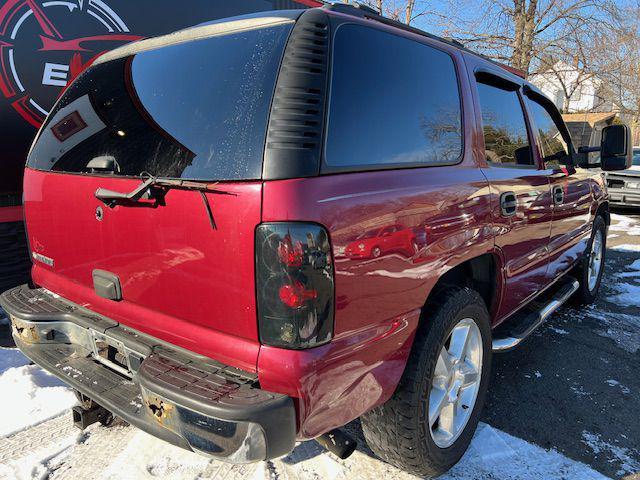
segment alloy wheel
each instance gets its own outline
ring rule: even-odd
[[[592,243],[591,250],[589,257],[589,265],[587,274],[588,276],[588,287],[590,291],[593,291],[596,287],[602,266],[603,260],[603,236],[601,230],[596,230]]]
[[[439,354],[433,376],[429,398],[429,425],[432,438],[435,444],[441,448],[446,448],[452,445],[462,433],[469,420],[474,409],[481,381],[483,354],[483,345],[481,333],[476,323],[470,318],[466,318],[459,321],[450,333]]]

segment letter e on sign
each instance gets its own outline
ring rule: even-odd
[[[64,64],[49,63],[45,63],[43,75],[42,84],[45,85],[60,87],[65,87],[67,83],[68,74],[69,66]]]

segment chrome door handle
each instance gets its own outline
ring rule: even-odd
[[[553,200],[555,205],[559,205],[563,203],[564,203],[564,190],[562,186],[554,186],[553,191]]]
[[[500,204],[501,212],[502,216],[508,217],[513,216],[517,213],[517,198],[515,192],[503,192],[500,197]]]

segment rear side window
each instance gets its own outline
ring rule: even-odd
[[[409,165],[431,165],[456,163],[462,155],[461,110],[458,83],[453,60],[448,54],[426,45],[398,36],[360,25],[343,25],[337,30],[334,42],[331,93],[325,153],[325,162],[330,170],[348,170]]]
[[[482,83],[477,84],[481,110],[487,162],[494,166],[532,168],[534,163],[530,148],[524,114],[517,92],[503,89]]]
[[[568,143],[563,137],[558,126],[546,108],[535,100],[527,99],[528,106],[536,128],[538,141],[545,166],[547,168],[557,167],[561,164],[566,164],[570,163]]]
[[[199,180],[247,180],[260,178],[269,109],[284,48],[293,23],[289,23],[221,35],[159,48],[94,66],[78,78],[60,100],[44,126],[28,160],[29,166],[37,169],[81,173],[105,173],[136,177],[144,172],[157,176]],[[108,171],[98,172],[88,167],[90,160],[100,157],[113,157]]]

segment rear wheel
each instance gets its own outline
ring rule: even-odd
[[[385,461],[416,475],[429,476],[442,474],[457,462],[467,449],[477,425],[486,394],[489,379],[491,359],[491,334],[489,317],[485,304],[477,292],[467,288],[449,288],[438,293],[438,302],[430,302],[425,309],[428,316],[419,327],[405,371],[396,391],[389,401],[362,416],[363,431],[370,448]]]
[[[573,298],[577,303],[586,304],[590,304],[594,302],[597,296],[600,286],[604,270],[605,263],[606,243],[606,225],[604,220],[601,216],[597,216],[594,221],[592,231],[592,235],[585,254],[578,264],[574,272],[579,282],[580,286]]]

